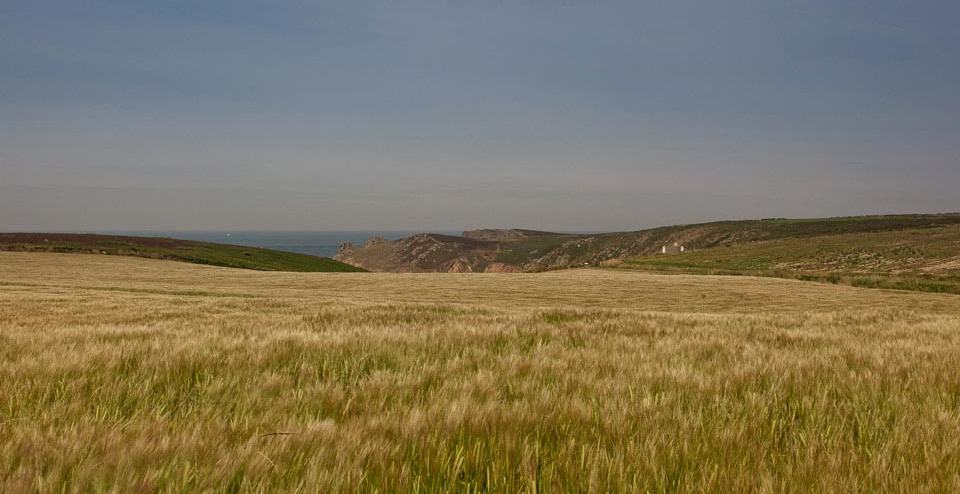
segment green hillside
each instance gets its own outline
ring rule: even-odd
[[[616,267],[651,271],[708,274],[738,274],[782,277],[850,284],[855,286],[904,289],[937,292],[960,293],[960,225],[945,219],[954,219],[957,215],[945,215],[936,222],[918,225],[916,219],[911,221],[879,219],[799,221],[776,220],[760,239],[698,247],[695,242],[687,253],[670,255],[650,254],[627,258]]]
[[[345,272],[364,271],[359,268],[328,258],[259,248],[157,237],[141,237],[83,234],[41,233],[0,233],[0,251],[83,253],[131,256],[179,261],[218,266],[271,271],[322,272]]]
[[[960,224],[960,214],[918,214],[912,215],[868,216],[813,219],[772,219],[714,222],[698,224],[669,226],[637,231],[594,234],[569,235],[522,240],[503,245],[497,257],[499,261],[521,266],[530,271],[599,264],[606,261],[644,256],[658,252],[661,246],[676,242],[690,249],[699,250],[717,247],[742,245],[755,242],[781,240],[797,240],[834,235],[855,235],[875,233],[933,230]],[[894,237],[884,237],[885,242]]]

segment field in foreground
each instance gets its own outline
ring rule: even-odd
[[[605,270],[579,270],[534,274],[388,274],[255,272],[133,258],[83,255],[0,253],[0,492],[51,491],[369,491],[634,492],[767,491],[950,492],[960,488],[960,298],[956,295],[882,290],[764,278],[652,274]]]

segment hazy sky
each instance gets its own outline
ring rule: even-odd
[[[4,1],[0,2],[0,230],[239,229],[311,230],[374,229],[451,229],[510,226],[567,230],[618,230],[709,219],[960,210],[960,2],[953,0],[559,1],[555,0],[337,1]]]

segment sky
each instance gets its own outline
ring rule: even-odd
[[[483,227],[516,227],[570,231],[622,230],[721,219],[960,211],[960,3],[954,0],[644,1],[597,0],[289,1],[4,0],[0,5],[0,231],[225,230],[453,230]]]

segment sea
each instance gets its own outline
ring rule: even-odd
[[[165,237],[257,247],[333,258],[342,242],[351,242],[361,246],[369,237],[381,237],[392,240],[403,238],[418,232],[406,231],[331,231],[309,232],[243,231],[111,231],[106,233],[119,235]],[[442,231],[430,232],[451,235],[458,235],[462,232]]]

